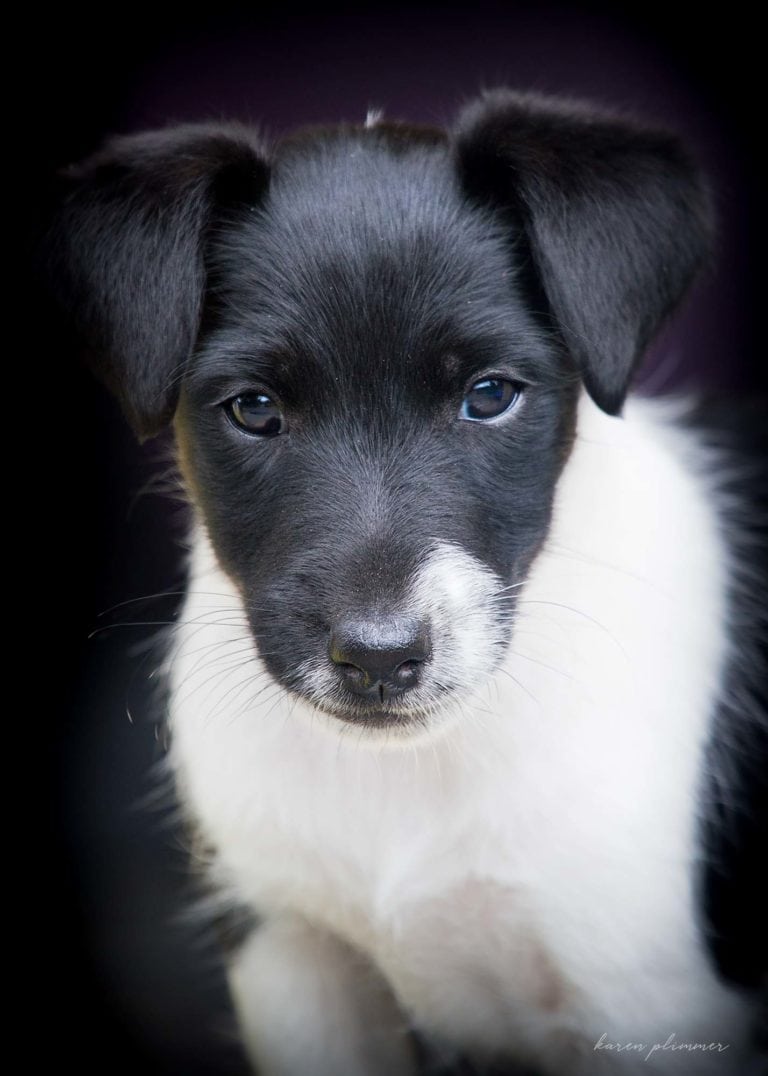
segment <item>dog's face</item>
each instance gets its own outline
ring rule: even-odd
[[[516,593],[546,535],[557,480],[568,454],[581,379],[602,408],[618,410],[634,365],[658,321],[682,292],[706,244],[705,210],[695,176],[671,139],[503,93],[468,111],[457,136],[387,125],[309,133],[286,142],[267,157],[245,129],[192,127],[122,140],[81,169],[58,228],[68,282],[102,369],[140,433],[152,433],[174,412],[184,471],[218,558],[239,589],[262,660],[278,682],[347,722],[408,729],[473,691],[500,661],[512,629]]]
[[[279,158],[261,208],[223,230],[210,251],[218,298],[185,380],[178,421],[188,471],[217,553],[239,588],[264,661],[279,681],[346,719],[392,724],[434,709],[451,692],[471,690],[499,659],[516,590],[546,529],[554,486],[570,434],[574,386],[562,354],[536,323],[515,280],[514,257],[494,218],[464,202],[447,149],[416,146],[394,158],[384,133],[373,130],[333,142],[303,143]]]

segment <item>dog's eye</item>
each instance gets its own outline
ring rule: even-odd
[[[515,405],[522,395],[523,387],[521,383],[499,378],[485,378],[474,383],[464,397],[459,414],[461,418],[473,421],[485,421],[499,416]]]
[[[277,403],[265,394],[257,392],[246,392],[228,401],[224,406],[231,421],[240,429],[254,436],[271,437],[281,433],[285,428],[285,421],[281,410]]]

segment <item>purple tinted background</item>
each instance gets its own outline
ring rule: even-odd
[[[669,10],[629,2],[620,16],[592,6],[564,7],[545,2],[536,6],[515,4],[329,11],[311,16],[267,7],[244,14],[224,5],[207,12],[154,8],[50,14],[44,44],[29,51],[32,72],[45,89],[40,106],[31,106],[33,178],[92,151],[109,134],[180,121],[215,117],[251,119],[273,134],[307,122],[361,119],[369,105],[383,107],[389,117],[443,123],[481,87],[501,85],[578,95],[669,124],[686,136],[713,180],[721,223],[716,264],[655,344],[641,381],[652,391],[688,386],[753,390],[765,384],[765,366],[758,362],[750,254],[758,196],[751,156],[754,138],[742,111],[752,71],[738,19],[699,13],[695,25],[671,21]],[[67,421],[57,433],[55,478],[31,482],[47,534],[54,519],[62,570],[46,575],[45,608],[53,608],[67,626],[54,639],[64,669],[46,725],[54,791],[45,830],[52,838],[39,888],[46,896],[48,991],[59,1000],[51,1017],[50,1065],[71,1058],[81,1074],[237,1074],[242,1066],[220,1033],[224,994],[212,951],[199,930],[179,926],[178,912],[186,900],[184,857],[164,817],[138,806],[157,785],[150,768],[162,753],[155,739],[156,708],[146,686],[146,628],[115,630],[88,640],[88,633],[109,623],[158,621],[172,614],[174,602],[112,606],[176,586],[183,524],[165,500],[135,494],[162,466],[164,447],[135,445],[112,401],[79,367],[54,319],[33,326],[40,356],[46,356],[49,399],[65,400]],[[40,1061],[48,1043],[35,1044]]]

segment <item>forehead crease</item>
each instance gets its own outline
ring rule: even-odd
[[[389,222],[385,231],[378,231],[370,221],[364,221],[354,230],[345,229],[341,217],[337,227],[322,228],[319,222],[293,233],[279,219],[254,236],[248,259],[254,269],[250,272],[237,272],[234,282],[273,303],[280,296],[291,297],[304,308],[310,300],[313,306],[325,306],[333,312],[346,300],[361,304],[356,311],[364,316],[377,303],[393,307],[407,300],[419,307],[481,284],[476,250],[457,243],[450,228],[427,228],[406,220]]]
[[[335,354],[340,346],[366,347],[387,341],[412,351],[424,345],[445,346],[458,335],[470,337],[508,324],[516,306],[510,285],[509,262],[496,250],[463,249],[440,234],[426,235],[402,224],[386,243],[336,233],[319,243],[316,232],[308,233],[304,242],[291,245],[281,237],[279,227],[255,237],[245,271],[241,263],[233,280],[234,293],[230,307],[239,322],[271,343],[270,347]]]

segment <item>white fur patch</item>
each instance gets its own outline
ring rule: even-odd
[[[409,608],[413,615],[430,622],[433,644],[433,660],[426,672],[426,682],[435,681],[450,685],[459,693],[473,692],[490,673],[501,655],[505,641],[505,615],[501,599],[504,588],[502,580],[467,551],[452,543],[437,542],[419,570],[411,592]]]
[[[603,415],[584,397],[575,447],[558,487],[552,531],[521,592],[511,644],[498,670],[486,679],[487,654],[498,642],[492,625],[497,579],[456,546],[437,546],[414,585],[415,606],[429,610],[441,635],[446,675],[461,668],[456,721],[436,724],[436,734],[382,744],[297,700],[272,682],[254,651],[237,591],[216,564],[202,530],[195,540],[190,590],[171,663],[173,759],[182,793],[217,852],[215,874],[227,890],[267,915],[289,912],[357,949],[382,972],[395,1000],[414,1022],[453,1047],[499,1047],[553,1075],[688,1073],[736,1076],[744,1066],[745,1016],[738,998],[712,973],[695,926],[692,889],[697,793],[703,750],[725,656],[725,559],[713,506],[696,466],[706,463],[692,435],[674,429],[659,406],[634,400],[621,421]],[[597,1041],[664,1043],[670,1034],[680,1041],[728,1044],[725,1051],[695,1054],[660,1049],[646,1062],[636,1052],[595,1050]],[[269,984],[237,987],[264,996]]]

